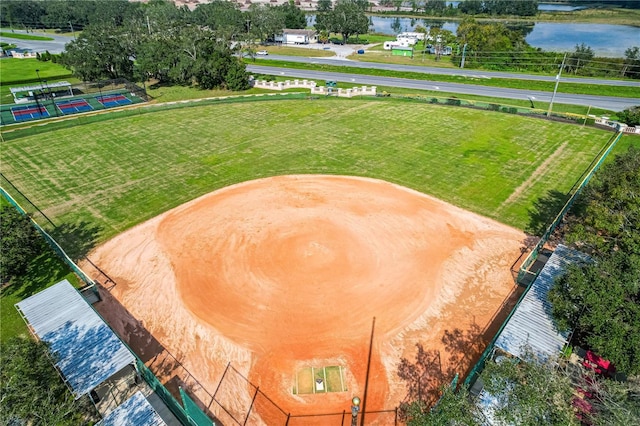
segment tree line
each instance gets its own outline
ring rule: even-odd
[[[152,0],[148,3],[119,0],[89,0],[85,1],[55,0],[44,2],[29,0],[0,2],[2,25],[72,29],[85,28],[77,41],[69,45],[64,64],[85,80],[124,78],[143,80],[150,77],[166,83],[188,84],[193,81],[205,87],[225,87],[241,90],[244,85],[240,66],[231,58],[240,51],[251,56],[256,52],[258,43],[272,42],[284,28],[301,29],[307,26],[306,15],[291,1],[283,5],[253,4],[245,11],[241,11],[236,3],[218,0],[198,5],[193,11],[185,7],[177,7],[169,0]],[[544,51],[529,46],[525,38],[532,25],[496,22],[484,23],[469,17],[460,22],[456,35],[433,24],[426,28],[418,26],[415,30],[424,32],[429,40],[421,46],[425,54],[430,44],[452,47],[451,61],[457,66],[495,70],[558,73],[564,54]],[[341,34],[341,43],[348,43],[352,37],[369,33],[369,20],[366,14],[370,4],[367,0],[318,0],[315,26],[321,42],[333,41],[331,34]],[[591,48],[583,44],[567,55],[564,72],[584,76],[640,78],[640,47],[635,46],[626,50],[624,58],[597,58]],[[496,1],[484,2],[470,0],[459,4],[468,7],[479,2],[484,7],[516,4],[520,7],[527,2]],[[440,2],[426,1],[425,6],[436,7]],[[215,65],[221,68],[213,73],[204,71]],[[108,54],[98,55],[102,50]]]

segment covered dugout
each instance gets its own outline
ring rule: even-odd
[[[52,82],[38,85],[17,87],[9,88],[15,103],[24,103],[31,102],[37,99],[48,98],[58,98],[66,96],[73,96],[72,85],[66,81],[61,81],[57,82]]]
[[[134,355],[73,286],[66,279],[20,302],[15,305],[32,333],[39,339],[48,343],[54,358],[55,365],[76,399],[94,391],[107,381],[129,376],[136,371],[136,359]],[[154,394],[146,396],[138,392],[118,406],[109,406],[109,412],[100,424],[105,425],[115,424],[137,426],[176,425],[180,424]]]

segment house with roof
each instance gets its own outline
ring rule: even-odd
[[[275,36],[275,41],[279,43],[293,45],[299,45],[306,44],[317,43],[317,33],[315,30],[299,29],[283,29],[281,34]]]

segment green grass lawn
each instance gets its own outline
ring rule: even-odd
[[[76,120],[6,134],[3,146],[3,173],[55,222],[94,236],[97,243],[198,196],[235,183],[268,176],[301,173],[339,174],[374,177],[406,186],[522,229],[527,228],[531,206],[549,191],[567,192],[611,134],[597,129],[491,112],[387,99],[320,99],[210,104],[197,103],[190,107],[160,110],[151,114],[148,108],[124,117],[115,113],[96,117],[97,122],[82,125]],[[638,139],[629,138],[628,143],[638,144]]]
[[[293,56],[316,57],[327,57],[334,56],[334,52],[324,50],[320,49],[312,49],[300,47],[285,46],[279,45],[275,45],[271,46],[261,46],[256,50],[267,50],[271,54]]]
[[[73,84],[78,82],[79,80],[73,77],[70,71],[65,68],[61,65],[48,61],[40,61],[34,58],[25,59],[9,58],[0,59],[0,104],[9,104],[14,102],[13,97],[10,92],[11,87],[31,85],[40,83],[36,70],[37,68],[41,80],[45,80],[50,82],[62,80],[66,80]]]
[[[0,341],[4,343],[11,337],[22,336],[28,336],[29,332],[24,321],[16,309],[14,305],[24,299],[64,279],[69,280],[73,285],[78,286],[79,282],[78,278],[71,272],[69,268],[43,241],[43,248],[41,253],[31,261],[24,276],[16,279],[10,284],[2,288],[0,292]],[[0,208],[12,208],[6,199],[0,196]]]
[[[54,40],[53,38],[44,36],[38,36],[29,34],[21,33],[17,33],[4,31],[0,31],[0,39],[4,38],[15,39],[30,40],[49,41]]]

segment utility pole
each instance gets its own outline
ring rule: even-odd
[[[151,29],[150,22],[148,14],[146,17],[146,20],[148,31],[149,36],[151,33]]]
[[[560,70],[556,77],[556,81],[554,90],[547,114],[547,117],[550,117],[552,111],[552,107],[554,102],[562,72],[564,67],[567,56],[567,53],[565,53],[560,69]]]
[[[460,67],[461,69],[464,68],[465,61],[465,57],[467,44],[466,42],[463,46],[463,49],[461,63]]]

